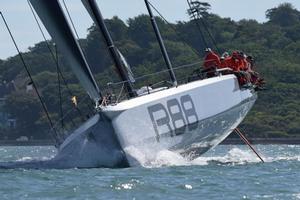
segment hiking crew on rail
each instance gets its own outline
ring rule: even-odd
[[[253,70],[254,66],[254,60],[252,56],[248,56],[244,53],[240,51],[233,51],[231,55],[227,52],[223,53],[221,57],[216,53],[209,48],[205,50],[206,53],[203,66],[204,68],[203,72],[205,72],[207,78],[214,77],[216,74],[216,70],[219,69],[219,70],[224,69],[223,74],[234,74],[236,75],[241,86],[246,87],[255,86],[256,89],[262,89],[263,84],[265,83],[263,79],[259,77],[259,74]]]

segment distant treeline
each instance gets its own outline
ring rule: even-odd
[[[267,81],[267,90],[260,92],[258,101],[254,108],[241,127],[250,137],[298,137],[300,133],[300,14],[291,4],[285,3],[267,11],[266,15],[269,20],[265,23],[259,23],[254,20],[242,20],[237,22],[227,18],[223,18],[211,13],[206,14],[199,23],[205,39],[205,43],[194,20],[169,24],[157,17],[157,21],[174,67],[202,61],[204,54],[204,49],[208,46],[221,54],[226,51],[230,53],[235,50],[240,50],[255,57],[257,69]],[[45,42],[40,42],[23,54],[54,123],[60,128],[62,124],[68,128],[75,127],[82,121],[92,114],[93,106],[73,75],[62,55],[58,53],[58,62],[63,75],[68,84],[68,89],[63,83],[62,77],[58,80],[56,64],[53,59]],[[36,96],[31,92],[26,92],[26,85],[30,82],[18,56],[14,56],[0,62],[0,83],[14,81],[17,91],[12,91],[7,97],[2,112],[8,113],[18,121],[15,129],[0,128],[0,137],[5,137],[13,139],[23,135],[37,139],[50,138],[49,127],[44,113]],[[131,65],[133,73],[137,77],[166,69],[162,56],[149,20],[148,15],[141,15],[124,22],[117,17],[106,20],[108,27],[117,46]],[[80,44],[83,49],[93,73],[101,89],[105,90],[108,82],[115,82],[119,81],[102,38],[96,27],[92,26],[88,31],[88,37],[80,40]],[[148,77],[137,82],[136,87],[155,83],[162,79],[167,77],[167,73],[160,76]],[[183,68],[176,71],[176,75],[181,78],[191,74],[193,70],[201,67],[200,63],[192,68]],[[69,92],[77,96],[79,112],[75,110],[70,112],[74,107],[70,100],[72,96]],[[60,119],[60,103],[63,107],[63,114],[67,116],[62,123]],[[62,97],[62,103],[59,97],[59,82],[61,83]],[[56,49],[50,40],[50,47],[54,53]],[[213,35],[217,48],[210,36]],[[206,32],[206,27],[211,33]]]

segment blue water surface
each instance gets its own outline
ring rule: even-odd
[[[267,162],[262,164],[246,146],[220,146],[194,161],[189,161],[176,154],[166,151],[160,152],[156,158],[139,167],[124,169],[81,169],[59,170],[0,170],[0,199],[138,199],[144,200],[149,199],[238,199],[300,199],[300,146],[292,145],[258,145],[257,148]],[[47,159],[55,155],[55,149],[51,147],[0,147],[0,161],[8,161],[38,159]]]

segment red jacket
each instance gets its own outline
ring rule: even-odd
[[[231,56],[226,58],[225,58],[222,63],[222,65],[221,63],[222,68],[230,68],[234,71],[238,71],[239,69],[240,64],[239,60],[236,59]]]
[[[205,57],[204,66],[205,69],[213,68],[211,67],[217,67],[221,66],[221,63],[220,58],[217,54],[212,51],[210,53],[209,51]]]

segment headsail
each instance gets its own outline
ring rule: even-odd
[[[120,51],[121,50],[117,49],[118,53],[119,53],[120,59],[122,62],[127,72],[128,77],[131,82],[134,83],[135,83],[135,80],[134,75],[129,64],[124,56]]]
[[[85,58],[82,51],[79,46],[78,41],[76,40],[68,22],[58,1],[59,0],[29,0],[54,41],[57,45],[60,50],[66,57],[73,71],[88,94],[96,103],[101,99],[100,91],[92,74]]]

